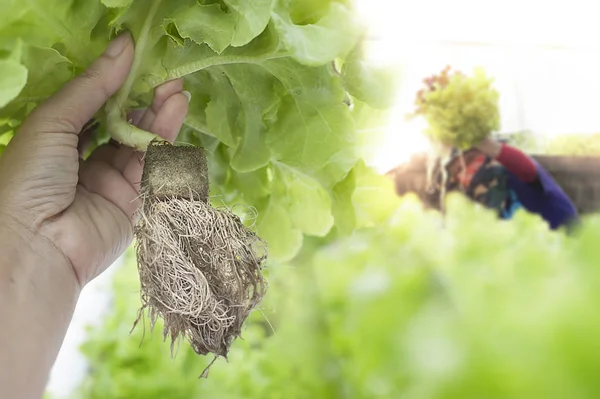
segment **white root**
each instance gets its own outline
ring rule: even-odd
[[[164,338],[171,337],[171,351],[178,338],[186,337],[196,352],[203,355],[210,353],[225,357],[233,340],[240,335],[243,323],[265,294],[267,285],[261,273],[262,266],[267,256],[266,243],[244,226],[238,217],[226,209],[217,209],[204,202],[175,198],[157,201],[143,194],[144,204],[141,211],[139,224],[136,229],[138,264],[142,293],[143,307],[140,311],[140,318],[144,309],[148,309],[152,326],[160,316],[164,321]]]

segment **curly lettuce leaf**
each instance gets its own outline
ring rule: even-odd
[[[233,14],[236,21],[235,26],[235,32],[231,41],[231,46],[238,47],[246,45],[265,30],[271,18],[271,12],[275,0],[223,0]]]
[[[206,43],[215,53],[220,53],[230,45],[235,31],[235,18],[231,14],[223,12],[219,4],[202,5],[194,1],[187,6],[181,7],[171,15],[170,19],[174,24],[181,38],[190,39],[199,44]]]
[[[299,229],[295,228],[289,215],[285,207],[278,203],[277,199],[271,197],[271,199],[260,215],[257,225],[258,231],[260,235],[269,245],[269,256],[275,259],[284,261],[289,260],[296,256],[303,244],[303,234]]]
[[[16,96],[9,102],[5,104],[0,104],[0,120],[10,120],[11,122],[3,126],[0,121],[0,134],[5,130],[11,130],[17,127],[18,123],[26,117],[35,107],[39,103],[57,91],[63,84],[74,76],[72,63],[55,49],[25,45],[21,43],[13,50],[12,62],[19,64],[26,78],[21,82],[14,76],[12,82],[23,86]],[[0,98],[3,90],[0,87]]]
[[[288,50],[296,60],[302,64],[312,66],[322,65],[345,55],[351,50],[359,36],[354,13],[345,5],[335,2],[331,2],[325,15],[316,22],[308,24],[299,25],[294,22],[289,12],[289,0],[279,0],[273,16],[273,20]]]
[[[88,0],[28,0],[20,4],[28,12],[27,19],[32,25],[30,29],[47,34],[46,43],[48,47],[59,47],[65,56],[75,63],[83,68],[91,63],[102,51],[107,38],[95,38],[93,32],[108,10],[98,1]]]
[[[389,179],[380,175],[360,161],[345,178],[333,188],[335,226],[342,237],[353,231],[380,225],[392,218],[400,203],[400,198],[396,195],[393,182]]]
[[[398,75],[398,71],[393,66],[380,66],[366,60],[364,54],[362,45],[359,45],[351,52],[345,61],[342,68],[341,75],[349,94],[363,102],[367,103],[373,107],[379,109],[386,109],[392,106],[396,98],[396,94]]]

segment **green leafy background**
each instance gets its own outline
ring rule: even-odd
[[[159,6],[127,106],[147,105],[153,88],[166,80],[184,76],[186,87],[193,95],[190,114],[177,141],[204,146],[209,153],[213,202],[236,207],[269,243],[271,256],[266,273],[271,287],[262,308],[251,316],[241,339],[234,343],[228,362],[218,359],[206,381],[196,379],[211,359],[195,355],[183,341],[174,360],[157,327],[154,334],[140,327],[128,335],[140,305],[138,277],[133,252],[115,276],[113,310],[98,326],[90,329],[83,351],[90,363],[89,375],[72,398],[82,399],[225,398],[594,398],[600,395],[597,372],[600,366],[598,304],[600,283],[597,244],[600,239],[600,218],[589,217],[574,237],[552,231],[538,218],[520,211],[512,222],[498,221],[493,214],[458,197],[450,197],[445,216],[424,210],[414,197],[396,198],[391,182],[373,172],[362,160],[391,101],[393,73],[372,66],[362,57],[361,30],[349,1],[305,0],[188,0],[153,2],[138,0],[0,0],[0,154],[30,110],[93,62],[114,35],[128,28],[138,40],[150,3]],[[96,142],[108,139],[103,130]]]
[[[160,324],[155,334],[138,329],[127,338],[139,305],[139,284],[132,252],[114,282],[114,309],[99,327],[91,329],[83,351],[91,363],[90,376],[72,398],[377,398],[594,398],[600,391],[596,373],[600,363],[597,340],[600,329],[600,317],[596,309],[600,293],[597,245],[600,235],[600,217],[590,217],[575,237],[549,231],[544,221],[522,211],[510,222],[497,220],[494,214],[454,195],[449,198],[446,217],[423,209],[415,197],[407,197],[388,208],[385,219],[348,237],[330,241],[311,237],[293,262],[272,264],[268,272],[271,289],[261,309],[253,314],[245,328],[242,338],[234,343],[228,362],[218,359],[206,380],[196,379],[211,359],[196,356],[183,342],[174,360],[160,334]]]

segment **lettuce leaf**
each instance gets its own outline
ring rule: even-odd
[[[3,107],[17,97],[27,82],[28,69],[15,60],[6,59],[8,60],[0,60],[0,107]]]

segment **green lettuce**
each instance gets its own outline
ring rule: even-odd
[[[217,203],[251,208],[256,220],[250,220],[269,244],[272,257],[281,260],[294,258],[306,236],[324,236],[334,229],[335,188],[361,160],[356,141],[355,116],[347,98],[370,102],[376,107],[382,104],[376,93],[384,86],[379,75],[366,72],[356,52],[363,31],[350,1],[252,0],[0,0],[0,8],[6,11],[0,23],[0,133],[13,132],[34,107],[83,70],[101,53],[111,38],[125,30],[131,31],[136,43],[136,58],[129,80],[98,117],[102,123],[97,144],[130,128],[124,116],[126,111],[149,104],[153,88],[169,80],[184,77],[186,90],[193,94],[189,114],[177,142],[204,145],[210,153],[212,195]],[[335,65],[350,57],[343,79]],[[142,149],[149,135],[138,134],[140,142],[130,143]]]

